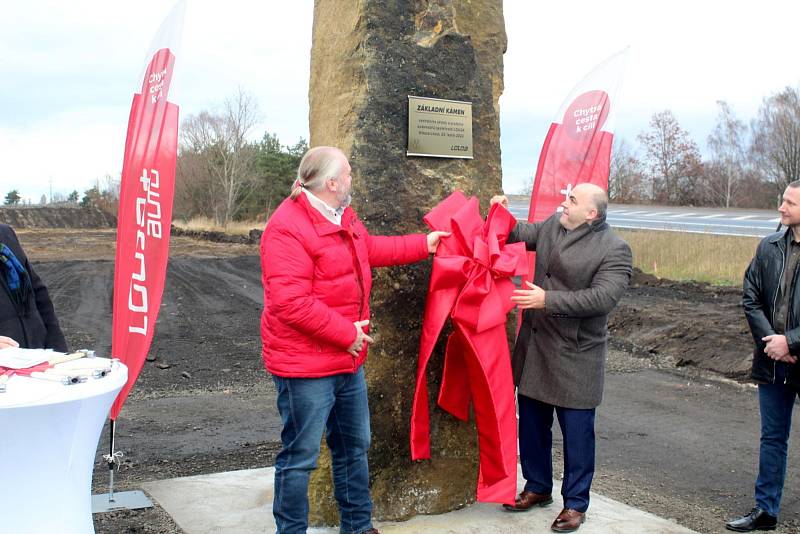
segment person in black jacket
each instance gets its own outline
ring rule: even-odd
[[[33,269],[12,227],[0,223],[0,349],[19,346],[25,348],[48,348],[62,352],[67,352],[67,345],[55,313],[53,305],[45,285]]]
[[[751,376],[758,384],[761,421],[761,432],[758,476],[755,485],[755,506],[749,513],[726,524],[726,529],[741,532],[775,529],[786,474],[788,445],[793,405],[800,389],[800,367],[797,362],[800,351],[800,293],[797,286],[797,275],[800,264],[800,181],[793,181],[785,189],[779,210],[781,223],[788,229],[768,236],[761,241],[745,275],[743,286],[743,307],[755,344]]]

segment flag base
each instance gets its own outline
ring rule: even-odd
[[[110,500],[108,493],[92,495],[92,514],[101,513],[125,509],[130,510],[146,508],[151,508],[154,506],[151,500],[139,489],[134,491],[118,492],[113,493],[113,500]]]

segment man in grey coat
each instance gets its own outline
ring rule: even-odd
[[[512,299],[524,313],[512,358],[513,375],[518,394],[520,459],[526,485],[514,505],[504,505],[508,511],[523,511],[552,503],[552,423],[555,410],[564,439],[563,509],[550,528],[556,532],[573,532],[585,521],[595,460],[594,416],[602,398],[607,341],[607,318],[628,286],[632,268],[631,248],[606,224],[607,194],[599,187],[589,183],[576,186],[562,204],[563,211],[539,223],[518,223],[509,236],[509,242],[524,241],[527,250],[536,252],[535,283],[526,282],[527,289],[518,289]],[[491,202],[507,205],[506,197],[496,195]]]

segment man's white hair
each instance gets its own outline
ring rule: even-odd
[[[313,193],[322,190],[327,179],[337,179],[342,169],[342,162],[346,157],[342,151],[336,147],[318,146],[308,150],[301,160],[291,194],[291,198],[295,198],[303,187]]]

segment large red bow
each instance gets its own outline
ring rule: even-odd
[[[516,492],[517,436],[514,390],[505,326],[508,313],[514,306],[510,299],[515,288],[510,278],[528,273],[524,243],[506,245],[506,240],[517,220],[501,205],[492,206],[485,222],[481,219],[476,197],[468,199],[457,190],[423,218],[430,228],[452,232],[452,236],[442,239],[434,259],[422,330],[411,424],[411,453],[414,460],[430,458],[430,428],[426,368],[436,341],[448,317],[452,318],[453,332],[448,339],[438,405],[461,420],[467,420],[470,400],[473,404],[479,441],[480,465],[477,493],[478,501],[512,503]]]

